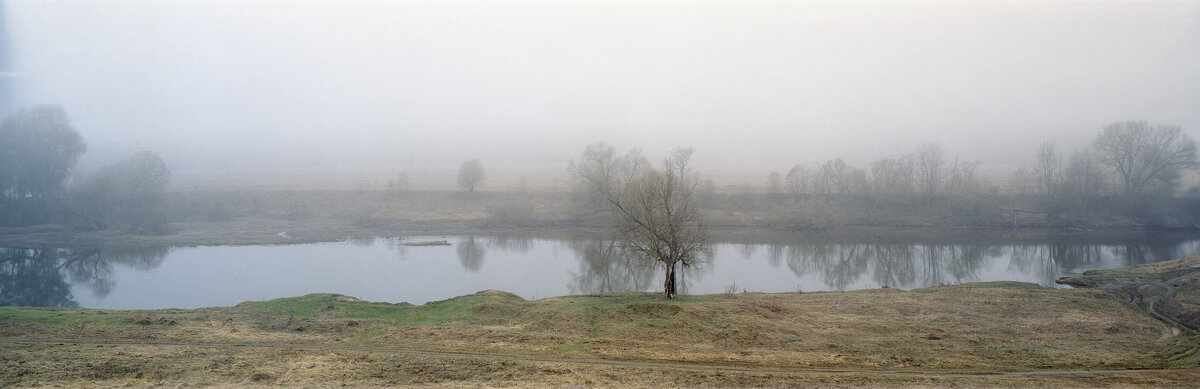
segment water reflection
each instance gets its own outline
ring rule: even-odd
[[[530,251],[534,245],[534,240],[530,235],[516,234],[505,234],[501,235],[492,236],[490,240],[489,246],[501,250],[510,251],[518,253],[525,253]]]
[[[1135,236],[1123,239],[1089,241],[1070,236],[1044,238],[1042,244],[1008,244],[974,240],[962,242],[897,243],[888,241],[881,243],[819,243],[798,239],[793,243],[766,243],[765,262],[775,269],[783,262],[797,278],[814,276],[823,283],[824,289],[843,290],[853,288],[885,286],[911,288],[1006,278],[993,274],[996,263],[1004,263],[1009,275],[1023,274],[1036,276],[1030,281],[1046,286],[1055,286],[1054,280],[1063,275],[1093,268],[1128,266],[1177,258],[1193,253],[1196,247],[1191,237],[1143,239]],[[750,257],[754,251],[745,249],[746,243],[733,244],[743,257]]]
[[[573,294],[602,293],[606,292],[655,290],[662,287],[665,280],[662,263],[652,260],[644,259],[624,253],[617,242],[610,240],[586,239],[573,239],[567,241],[567,246],[573,251],[578,262],[578,272],[572,271],[568,289]],[[703,276],[712,270],[713,255],[709,254],[695,259],[692,266],[680,266],[677,270],[676,288],[678,293],[689,293],[690,280]]]
[[[18,249],[6,248],[0,250],[0,305],[59,307],[75,307],[79,305],[72,300],[70,287],[55,260],[48,258],[46,251],[42,250]]]
[[[571,280],[567,287],[572,294],[583,294],[622,291],[637,291],[649,289],[655,277],[655,269],[651,264],[624,256],[620,247],[612,240],[576,239],[567,241],[567,246],[574,252],[578,262],[579,272],[571,272]]]
[[[110,293],[115,284],[113,280],[114,265],[119,265],[137,270],[146,271],[160,266],[171,249],[164,247],[151,248],[92,248],[52,249],[0,248],[0,305],[12,305],[62,307],[74,307],[78,305],[71,294],[71,284],[89,288],[93,295],[102,297]]]
[[[353,236],[346,239],[350,244],[360,247],[368,247],[374,245],[379,238],[375,236]]]
[[[507,290],[527,298],[622,291],[661,291],[664,275],[661,265],[622,254],[618,243],[595,236],[548,237],[535,235],[465,236],[355,239],[348,242],[274,246],[234,246],[169,248],[0,248],[0,305],[81,306],[100,308],[141,309],[232,305],[244,301],[326,292],[343,293],[374,301],[423,303],[490,289]],[[677,269],[679,293],[703,294],[737,290],[771,292],[863,289],[887,286],[906,289],[976,281],[1015,280],[1051,286],[1057,277],[1090,269],[1126,266],[1182,257],[1200,250],[1200,240],[1195,235],[1154,233],[1117,235],[1047,236],[1007,236],[993,232],[922,236],[888,232],[838,235],[767,233],[719,238],[708,256],[696,266]],[[404,246],[404,242],[429,242],[446,241],[453,245]]]
[[[486,252],[484,245],[476,242],[476,237],[472,235],[467,237],[458,243],[456,249],[458,258],[464,269],[471,272],[476,272],[482,267]]]

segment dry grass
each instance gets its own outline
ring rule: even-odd
[[[1191,386],[1200,380],[1200,370],[1145,370],[1114,373],[1078,373],[1043,375],[988,375],[924,373],[919,371],[904,373],[861,371],[791,373],[781,372],[725,371],[646,367],[614,367],[571,363],[396,355],[384,353],[318,351],[125,346],[37,345],[5,345],[0,351],[0,385],[26,387],[50,386],[73,387],[228,386],[262,387],[273,386],[312,387],[615,387],[649,388],[666,387],[699,387],[928,386],[1036,386],[1043,387],[1082,386],[1087,387],[1110,386],[1176,387]]]
[[[9,364],[0,377],[0,385],[35,386],[45,384],[87,385],[230,384],[309,386],[347,383],[356,386],[432,385],[559,386],[607,384],[625,386],[932,385],[1180,385],[1198,377],[1196,369],[1067,376],[980,376],[969,372],[1161,368],[1190,351],[1196,344],[1133,310],[1103,291],[1042,289],[1027,283],[984,283],[901,291],[890,289],[838,292],[688,296],[668,302],[649,292],[559,297],[529,302],[507,292],[489,291],[419,306],[370,303],[337,295],[315,295],[196,310],[120,311],[0,307],[0,337],[99,339],[194,342],[235,342],[433,349],[571,359],[595,359],[748,366],[750,371],[684,371],[671,367],[623,367],[523,360],[452,358],[347,351],[230,349],[191,347],[1,345],[0,362]],[[765,371],[796,368],[849,369],[849,373]]]

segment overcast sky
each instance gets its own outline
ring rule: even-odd
[[[1085,145],[1105,123],[1130,119],[1177,124],[1194,137],[1200,133],[1200,2],[626,2],[604,1],[488,2],[292,1],[104,1],[2,0],[13,68],[3,74],[19,82],[21,104],[63,104],[91,147],[85,165],[108,163],[142,149],[158,151],[178,175],[236,169],[363,167],[389,172],[455,167],[474,156],[496,171],[546,171],[565,175],[565,164],[591,142],[604,141],[623,149],[639,146],[656,159],[675,146],[695,146],[699,170],[784,171],[793,164],[843,157],[861,167],[877,156],[909,153],[925,142],[938,142],[951,153],[992,165],[1029,164],[1036,144],[1049,139],[1068,149]]]

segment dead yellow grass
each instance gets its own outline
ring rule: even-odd
[[[22,387],[141,387],[164,386],[313,387],[619,387],[642,388],[682,387],[858,387],[863,386],[914,387],[979,386],[1068,387],[1185,387],[1200,382],[1200,369],[1059,373],[1036,375],[989,375],[857,370],[791,373],[774,371],[711,370],[661,367],[617,367],[570,363],[394,355],[382,353],[244,349],[186,348],[173,347],[62,345],[13,345],[0,348],[0,385]]]
[[[648,293],[623,293],[526,301],[505,292],[488,291],[422,306],[375,304],[329,295],[315,295],[221,308],[187,311],[112,311],[0,309],[0,338],[116,339],[184,342],[297,344],[447,350],[563,359],[554,363],[502,358],[451,358],[382,352],[250,349],[236,350],[198,347],[110,345],[90,346],[0,345],[0,360],[8,369],[0,375],[0,385],[38,386],[43,384],[144,386],[165,384],[321,386],[344,383],[356,386],[454,385],[535,386],[605,385],[658,387],[665,386],[857,385],[1176,385],[1198,376],[1195,370],[1040,376],[981,376],[970,372],[1035,372],[1043,370],[1141,369],[1170,366],[1196,344],[1101,291],[1042,289],[1030,284],[994,283],[927,288],[910,291],[887,289],[837,292],[687,296],[670,302]],[[712,364],[747,367],[748,371],[692,371],[654,367],[626,368],[569,363],[570,359]],[[793,368],[842,369],[847,373],[786,371]]]

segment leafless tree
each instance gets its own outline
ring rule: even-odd
[[[1048,141],[1040,144],[1037,149],[1036,154],[1036,164],[1034,171],[1038,185],[1043,194],[1051,197],[1055,196],[1061,187],[1063,178],[1062,173],[1062,155],[1058,152],[1054,143]]]
[[[975,195],[983,184],[975,173],[980,163],[977,161],[963,161],[956,157],[946,172],[946,192],[958,195]]]
[[[1073,152],[1064,171],[1064,191],[1085,203],[1087,199],[1098,194],[1105,183],[1105,175],[1094,154],[1086,150]]]
[[[773,172],[767,175],[766,187],[768,194],[774,195],[778,195],[782,192],[782,188],[781,175],[777,172]]]
[[[878,159],[871,164],[870,171],[872,179],[872,183],[877,193],[892,196],[912,193],[915,187],[914,180],[915,167],[911,157],[891,157]]]
[[[798,195],[803,191],[809,176],[808,171],[801,165],[797,164],[790,169],[785,178],[789,193],[793,195]]]
[[[1145,120],[1117,122],[1104,126],[1101,133],[1093,142],[1099,163],[1112,169],[1120,182],[1122,193],[1128,196],[1138,196],[1149,188],[1155,186],[1168,193],[1176,189],[1181,170],[1196,166],[1196,145],[1194,140],[1182,132],[1178,126],[1172,125],[1152,126]]]
[[[1012,192],[1021,195],[1027,195],[1032,193],[1032,179],[1030,178],[1032,174],[1026,167],[1020,167],[1012,175],[1011,183],[1012,183],[1010,188]]]
[[[845,194],[849,187],[849,179],[850,167],[841,158],[827,161],[820,166],[821,187],[824,193],[832,193]]]
[[[676,272],[678,266],[690,267],[710,252],[707,229],[700,216],[694,195],[700,182],[688,168],[692,149],[680,149],[672,152],[659,170],[641,166],[640,153],[632,154],[631,163],[622,163],[626,174],[610,182],[604,195],[611,208],[613,217],[613,230],[624,252],[648,260],[652,260],[662,264],[665,269],[664,291],[666,298],[674,298],[676,294]],[[577,177],[583,181],[592,181],[600,177]],[[587,169],[574,169],[577,173],[591,171]]]
[[[472,159],[463,163],[458,173],[457,180],[458,187],[468,192],[473,192],[480,187],[485,179],[485,175],[482,163],[477,159]]]
[[[938,194],[941,189],[943,172],[945,168],[945,153],[941,147],[936,144],[930,143],[923,146],[918,150],[916,167],[917,169],[917,182],[923,196],[927,199],[929,199]]]
[[[581,189],[589,197],[589,202],[595,206],[606,207],[611,193],[616,190],[620,184],[627,182],[650,169],[650,164],[639,149],[631,149],[624,155],[618,158],[615,154],[613,147],[603,143],[595,143],[588,146],[579,160],[570,162],[568,169]]]
[[[615,183],[616,177],[613,147],[603,143],[594,143],[586,147],[581,158],[577,161],[573,160],[568,166],[568,170],[576,180],[580,189],[589,198],[588,203],[598,207],[607,205],[606,195]]]

